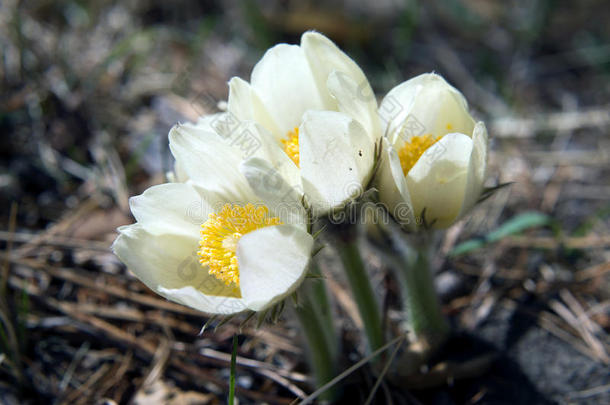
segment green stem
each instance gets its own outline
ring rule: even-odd
[[[307,280],[299,289],[298,304],[295,310],[309,345],[310,360],[316,379],[317,387],[320,387],[335,377],[337,370],[336,364],[338,360],[338,341],[334,326],[325,283],[323,279]],[[335,398],[336,392],[331,389],[324,394],[324,399],[331,400]]]
[[[237,334],[234,334],[232,342],[232,351],[230,367],[230,381],[229,392],[228,405],[234,405],[235,401],[234,399],[235,395],[236,366],[237,348],[238,339],[237,338]]]
[[[433,346],[445,340],[450,329],[441,311],[441,307],[435,290],[432,272],[430,268],[430,251],[427,239],[423,238],[420,244],[409,250],[409,256],[404,250],[400,252],[401,262],[400,270],[398,271],[406,307],[410,327],[418,339],[423,339]]]
[[[368,275],[363,262],[356,241],[356,237],[349,240],[337,240],[337,246],[352,292],[360,313],[368,340],[369,349],[372,352],[384,345],[383,333],[379,307],[374,295]]]

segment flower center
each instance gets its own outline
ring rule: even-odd
[[[299,167],[299,128],[295,127],[294,129],[287,134],[287,139],[282,139],[281,141],[284,146],[284,150],[287,155],[292,159],[295,164]]]
[[[434,137],[430,134],[425,134],[411,137],[398,152],[398,155],[404,175],[406,176],[424,152],[442,137]]]
[[[269,216],[269,209],[265,206],[256,206],[249,203],[244,206],[226,203],[219,212],[209,214],[208,220],[202,224],[200,233],[201,237],[198,253],[200,265],[209,267],[209,274],[215,277],[227,285],[233,284],[239,287],[239,268],[236,253],[238,241],[244,235],[252,231],[268,226],[281,224],[280,218]]]

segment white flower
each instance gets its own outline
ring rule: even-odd
[[[238,168],[242,157],[240,149],[226,143],[204,123],[197,125],[177,125],[170,133],[170,147],[180,169],[176,175],[187,182],[161,184],[151,187],[141,195],[130,199],[130,206],[137,223],[119,228],[120,233],[113,245],[113,250],[129,269],[151,289],[168,299],[210,314],[231,314],[246,310],[261,311],[280,301],[297,288],[304,279],[313,244],[313,237],[306,232],[306,220],[297,195],[284,206],[259,198],[253,191]],[[274,160],[273,154],[261,147],[257,154],[270,161]]]
[[[296,173],[301,183],[296,185],[306,194],[309,203],[317,213],[322,214],[342,206],[351,199],[357,197],[371,177],[374,160],[374,144],[381,136],[376,99],[364,74],[354,61],[336,47],[334,43],[322,35],[314,32],[307,32],[302,36],[300,45],[279,44],[268,50],[252,71],[250,83],[238,78],[231,79],[226,120],[237,122],[255,122],[270,135],[263,138],[271,144],[266,147],[281,149],[291,159],[273,162],[254,157],[244,162],[242,169],[257,193],[270,191],[268,187],[260,191],[261,177],[273,171]],[[226,132],[219,130],[220,134],[226,136]]]
[[[446,228],[470,210],[480,196],[485,178],[488,137],[484,122],[475,122],[468,112],[467,102],[461,93],[436,74],[423,74],[400,84],[391,90],[380,104],[380,116],[386,119],[384,154],[377,181],[381,201],[386,204],[395,218],[409,230],[415,230],[424,223],[434,228]]]

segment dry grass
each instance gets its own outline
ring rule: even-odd
[[[126,199],[161,180],[169,167],[166,132],[176,120],[192,119],[215,108],[212,101],[226,98],[225,81],[234,74],[245,76],[262,51],[246,45],[266,45],[273,40],[294,38],[294,34],[322,23],[371,73],[373,85],[381,92],[411,74],[436,69],[464,92],[478,114],[487,120],[493,140],[489,183],[515,182],[482,204],[471,216],[447,232],[437,264],[441,274],[458,275],[460,288],[444,292],[444,309],[459,329],[476,335],[484,323],[501,307],[529,315],[535,324],[596,363],[608,365],[610,348],[610,113],[608,109],[608,30],[600,21],[609,16],[603,2],[543,9],[508,8],[501,2],[453,1],[465,10],[426,4],[417,10],[382,11],[355,6],[340,18],[322,8],[299,9],[293,5],[266,7],[258,14],[255,8],[210,1],[196,9],[145,1],[85,6],[78,2],[6,2],[0,8],[1,79],[0,128],[4,135],[0,144],[1,264],[0,322],[2,326],[0,362],[0,395],[6,403],[41,402],[85,404],[104,399],[118,403],[217,403],[225,401],[229,378],[231,337],[240,332],[237,395],[243,403],[289,403],[312,392],[299,332],[288,311],[277,325],[239,328],[239,320],[199,334],[206,319],[200,313],[165,300],[146,289],[109,251],[117,226],[131,222]],[[329,252],[320,254],[320,266],[329,277],[348,366],[362,357],[362,320]],[[520,212],[535,210],[553,217],[552,225],[527,231],[457,257],[445,257],[458,242],[485,235]],[[395,325],[402,317],[396,305],[396,289],[386,267],[363,240],[372,275],[386,304],[386,317]],[[567,401],[605,398],[607,385],[584,387],[562,397]],[[397,388],[381,380],[376,400],[384,404],[397,396],[416,401],[407,391],[389,394]],[[370,371],[361,370],[353,377],[365,394],[378,387]],[[486,398],[483,390],[469,399],[473,403]],[[456,376],[443,370],[442,383]]]

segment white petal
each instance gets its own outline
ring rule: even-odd
[[[478,122],[475,127],[472,137],[473,141],[473,149],[472,158],[475,168],[474,170],[477,182],[481,188],[484,183],[487,171],[487,163],[488,141],[488,133],[485,124],[482,122]]]
[[[411,110],[417,94],[421,91],[423,84],[429,81],[431,74],[422,74],[400,84],[391,89],[381,102],[379,109],[379,116],[382,122],[385,126],[383,133],[390,137],[391,144],[395,143],[395,135],[398,128],[405,120]]]
[[[450,226],[457,218],[460,212],[464,198],[470,158],[473,147],[472,139],[465,134],[452,133],[445,136],[425,151],[407,175],[407,184],[415,212],[416,217],[420,217],[425,208],[425,220],[428,225],[434,223],[434,228],[444,228]]]
[[[142,195],[133,197],[129,200],[131,211],[138,222],[146,231],[156,235],[169,234],[180,235],[188,237],[199,234],[199,225],[206,220],[208,215],[212,210],[210,203],[203,198],[191,185],[183,183],[167,183],[148,188]]]
[[[307,233],[293,226],[287,225],[278,225],[263,228],[246,234],[239,240],[236,253],[239,265],[240,277],[240,286],[243,299],[249,309],[259,311],[267,308],[293,292],[300,284],[305,276],[313,244],[313,238]]]
[[[173,181],[178,182],[184,182],[188,181],[188,176],[182,165],[177,160],[174,164],[174,174],[173,172],[174,177]]]
[[[460,213],[460,217],[464,215],[475,205],[481,194],[486,173],[487,146],[488,138],[486,127],[483,122],[478,122],[475,127],[472,138],[473,142],[473,147],[468,169],[468,174],[464,201]]]
[[[327,84],[329,90],[336,99],[338,104],[338,110],[348,115],[356,120],[364,127],[372,142],[376,142],[381,136],[381,132],[377,108],[377,104],[376,99],[366,80],[366,86],[357,83],[353,78],[342,72],[337,71],[333,71],[329,76]],[[364,93],[369,91],[371,93]]]
[[[215,133],[198,128],[196,126],[179,124],[173,127],[170,133],[170,148],[177,161],[182,165],[190,180],[200,187],[223,196],[225,200],[233,202],[242,202],[249,201],[253,195],[244,176],[240,173],[238,168],[241,158],[239,151],[226,144],[224,140]]]
[[[275,140],[276,139],[265,130],[252,128],[255,124],[250,120],[240,120],[233,114],[229,112],[225,112],[205,116],[199,119],[196,124],[185,123],[177,126],[180,131],[192,136],[197,140],[203,142],[202,149],[208,149],[207,146],[211,145],[215,146],[219,144],[221,148],[228,151],[236,161],[260,154],[263,141],[262,136],[264,132],[265,139]]]
[[[218,113],[210,114],[204,116],[200,116],[195,124],[187,123],[181,125],[184,127],[194,127],[198,130],[210,132],[214,133],[218,133],[222,136],[226,136],[229,134],[220,133],[224,128],[218,124],[226,120],[225,116],[228,115],[224,112],[220,112]]]
[[[146,231],[139,223],[119,228],[120,233],[112,247],[114,252],[141,281],[153,290],[171,300],[207,313],[220,313],[223,309],[222,304],[237,300],[234,291],[215,278],[209,275],[206,269],[199,264],[196,252],[198,248],[198,234],[188,237],[168,234],[156,235]],[[185,299],[180,292],[185,290],[190,291],[191,299]]]
[[[181,288],[171,289],[163,287],[159,287],[159,293],[170,300],[195,309],[213,315],[228,315],[240,313],[248,309],[243,299],[234,297],[208,295],[204,293],[192,286],[187,286]]]
[[[278,139],[285,137],[285,133],[280,132],[275,122],[254,89],[245,81],[234,76],[229,82],[228,112],[232,114],[240,121],[254,121],[258,123],[273,134]]]
[[[295,225],[303,229],[306,227],[306,213],[301,201],[303,194],[303,188],[301,184],[300,173],[296,169],[296,177],[291,168],[286,174],[285,166],[289,166],[289,163],[296,168],[291,160],[283,166],[273,166],[271,162],[258,158],[251,158],[241,164],[240,168],[242,172],[248,180],[253,190],[264,202],[270,209],[274,216],[279,216],[282,223]]]
[[[445,81],[441,76],[434,74],[423,74],[400,84],[391,90],[382,101],[379,111],[380,118],[387,123],[386,133],[394,145],[398,145],[416,135],[431,134],[436,137],[455,132],[471,135],[474,128],[474,121],[468,112],[468,107],[466,101],[461,93]]]
[[[301,201],[303,190],[301,183],[301,174],[299,169],[283,150],[270,133],[258,124],[252,121],[245,121],[240,131],[241,136],[253,140],[257,146],[252,150],[250,158],[240,162],[238,166],[243,178],[247,180],[250,187],[239,186],[246,189],[252,190],[250,200],[242,202],[253,202],[260,201],[271,208],[275,207],[279,204],[287,204],[294,205],[297,201],[299,208],[294,209],[298,214],[293,223],[301,223],[300,217]],[[255,162],[251,164],[247,162]]]
[[[337,71],[354,82],[358,91],[358,95],[369,103],[376,103],[375,96],[365,75],[357,64],[348,56],[337,47],[330,39],[316,32],[305,32],[301,39],[301,44],[310,66],[317,86],[324,99],[328,109],[335,110],[336,101],[327,88],[328,78],[332,71]]]
[[[383,140],[383,153],[377,178],[380,200],[387,208],[390,214],[404,227],[411,231],[416,230],[416,224],[414,212],[406,180],[396,151],[389,144],[385,137]]]
[[[300,174],[299,169],[284,151],[281,143],[276,140],[273,135],[260,125],[252,121],[248,121],[244,123],[244,132],[250,138],[258,140],[259,146],[248,156],[243,159],[254,158],[259,158],[267,161],[273,166],[279,169],[282,175],[286,177],[287,181],[295,185],[300,182]]]
[[[300,170],[288,155],[284,151],[280,143],[275,140],[271,134],[258,124],[252,122],[248,122],[248,129],[252,132],[252,136],[260,139],[260,148],[248,159],[259,160],[265,160],[272,169],[279,174],[290,187],[295,188],[301,188]],[[267,178],[266,184],[273,188],[274,184],[269,182]],[[267,177],[270,173],[266,173]]]
[[[303,51],[300,47],[295,45],[279,44],[268,50],[252,71],[251,84],[275,122],[281,134],[285,135],[300,125],[303,113],[310,109],[324,109],[325,106],[320,95],[308,63]]]
[[[289,160],[285,155],[278,139],[261,124],[252,120],[238,120],[230,113],[219,113],[200,118],[196,124],[182,124],[176,127],[186,138],[192,138],[195,142],[199,141],[199,149],[208,150],[212,146],[230,154],[233,162],[252,157],[259,157],[273,161],[282,156]]]
[[[346,115],[338,112],[322,111],[310,111],[305,114],[303,123],[300,128],[299,135],[300,166],[305,194],[310,198],[313,208],[321,214],[344,205],[347,201],[360,195],[371,174],[374,158],[374,145],[360,124]]]

